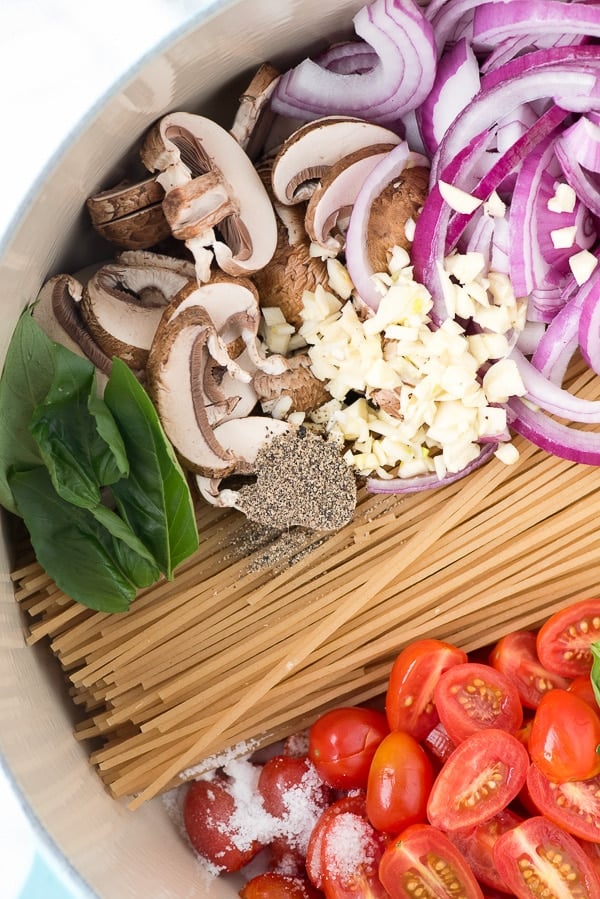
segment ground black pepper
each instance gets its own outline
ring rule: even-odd
[[[256,482],[240,488],[238,495],[238,507],[250,520],[281,530],[295,525],[318,531],[338,530],[352,519],[356,505],[357,493],[355,476],[341,457],[340,446],[302,427],[275,437],[260,450],[256,460]]]

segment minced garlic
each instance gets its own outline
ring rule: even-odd
[[[391,252],[388,272],[377,275],[383,294],[378,311],[363,319],[350,298],[345,302],[322,286],[305,294],[300,334],[307,345],[313,373],[325,382],[333,399],[306,417],[346,446],[345,461],[360,475],[407,477],[434,472],[439,476],[460,471],[480,454],[480,441],[504,437],[507,432],[506,410],[501,406],[511,396],[526,393],[517,368],[506,356],[509,350],[508,331],[522,328],[525,318],[524,304],[516,299],[508,277],[496,272],[485,273],[484,259],[479,253],[451,254],[444,263],[444,285],[454,314],[475,321],[483,330],[469,336],[454,315],[433,330],[429,314],[434,303],[426,287],[415,281],[407,252],[397,247]],[[513,459],[513,453],[499,454],[499,458]]]

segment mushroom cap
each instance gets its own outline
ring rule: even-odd
[[[354,117],[344,116],[326,116],[307,123],[298,128],[283,144],[276,155],[273,165],[272,178],[273,194],[278,202],[288,205],[308,200],[326,171],[341,158],[365,146],[384,143],[395,145],[400,142],[399,136],[389,129]]]
[[[164,310],[175,293],[187,283],[188,278],[172,261],[164,265],[162,256],[148,253],[143,257],[144,261],[128,263],[127,257],[122,256],[117,261],[103,265],[90,279],[83,291],[81,310],[87,327],[96,342],[109,357],[117,356],[134,369],[143,369],[157,328]]]
[[[165,192],[154,176],[134,185],[124,180],[114,187],[88,198],[86,204],[93,227],[102,237],[120,247],[132,249],[141,249],[151,247],[170,235],[170,228],[163,211],[162,204]]]
[[[343,157],[333,164],[323,176],[307,204],[305,219],[306,232],[314,242],[337,253],[343,248],[343,237],[338,230],[338,237],[331,234],[340,220],[348,216],[364,180],[384,155],[390,151],[395,144],[385,143],[362,147]]]
[[[215,258],[220,268],[229,274],[242,275],[256,271],[268,262],[274,251],[277,237],[275,217],[271,202],[251,160],[231,133],[206,117],[184,112],[174,112],[160,119],[146,136],[141,149],[142,161],[149,170],[165,172],[169,168],[177,170],[178,186],[168,187],[163,207],[172,227],[180,213],[190,227],[190,220],[194,217],[195,236],[199,236],[217,226],[220,238],[213,243]],[[183,196],[168,197],[172,190],[180,190]],[[185,185],[192,181],[199,182],[192,188]],[[223,214],[215,221],[219,208]]]
[[[406,235],[405,226],[408,219],[415,221],[427,195],[430,172],[426,166],[417,165],[405,168],[398,178],[394,179],[373,202],[370,210],[367,234],[367,246],[369,262],[374,272],[387,271],[388,253],[392,246],[399,246],[408,251],[413,243]]]

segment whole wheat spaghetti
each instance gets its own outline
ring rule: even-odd
[[[550,456],[518,438],[519,463],[509,467],[495,460],[459,482],[439,490],[402,497],[374,497],[361,492],[353,523],[328,536],[296,529],[283,536],[253,531],[241,514],[202,506],[197,512],[202,540],[197,553],[183,564],[173,582],[160,582],[139,595],[128,614],[116,615],[93,612],[67,599],[22,547],[14,578],[17,599],[30,619],[28,643],[46,639],[62,665],[74,704],[82,710],[76,738],[90,740],[92,763],[114,797],[127,797],[132,808],[197,772],[215,766],[225,751],[244,752],[302,729],[321,712],[337,704],[364,702],[384,692],[392,660],[403,645],[424,635],[447,639],[468,650],[490,643],[511,629],[536,627],[553,610],[596,589],[599,577],[597,523],[600,512],[600,470]],[[573,386],[581,396],[596,400],[599,386],[582,375]]]

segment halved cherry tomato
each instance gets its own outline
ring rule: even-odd
[[[459,896],[463,899],[482,899],[483,894],[465,858],[441,830],[426,824],[414,824],[387,845],[379,866],[379,878],[392,899],[412,899],[416,896],[434,896],[441,899]]]
[[[387,735],[377,748],[371,764],[368,780],[366,800],[367,815],[373,826],[379,831],[396,834],[410,825],[427,820],[426,812],[428,799],[434,777],[433,769],[425,750],[410,734],[398,730]]]
[[[523,709],[515,686],[505,675],[490,666],[479,663],[469,662],[453,666],[440,676],[434,692],[435,703],[441,720],[452,740],[457,743],[476,731],[486,728],[498,728],[514,734],[522,724],[523,716]]]
[[[528,708],[535,709],[544,694],[554,688],[567,689],[568,680],[545,668],[539,660],[536,648],[536,632],[526,630],[516,630],[502,637],[495,646],[490,655],[490,664],[509,678],[514,684],[517,690],[522,704]]]
[[[327,899],[365,899],[386,899],[386,893],[379,879],[378,868],[385,844],[384,837],[373,828],[366,816],[363,797],[346,797],[332,805],[323,812],[311,834],[307,856],[307,872],[312,883],[319,889],[323,890]]]
[[[308,755],[325,782],[336,789],[362,789],[366,787],[370,764],[376,749],[389,730],[386,717],[383,713],[374,709],[362,707],[339,707],[325,713],[310,727]]]
[[[455,664],[467,662],[467,655],[463,650],[451,644],[434,639],[426,638],[414,641],[401,651],[392,666],[386,694],[386,713],[390,729],[408,732],[419,741],[423,740],[437,723],[439,719],[434,703],[434,688],[441,674]]]
[[[516,827],[499,837],[494,847],[493,856],[498,871],[513,895],[522,899],[531,899],[532,895],[557,897],[555,899],[569,899],[600,896],[600,881],[583,849],[573,837],[541,815],[524,820]],[[531,890],[535,883],[535,891]]]
[[[258,875],[247,881],[238,894],[242,899],[317,899],[321,894],[304,878],[269,872]]]
[[[581,781],[570,782],[563,784],[554,784],[545,777],[535,764],[531,764],[527,776],[527,788],[532,801],[540,813],[574,836],[600,843],[600,775]]]
[[[568,692],[573,693],[588,703],[593,710],[600,714],[600,708],[594,692],[589,674],[584,675],[579,675],[571,680],[567,688]]]
[[[183,819],[186,832],[195,850],[218,869],[225,872],[238,871],[252,859],[262,848],[261,844],[244,833],[235,820],[236,801],[229,789],[226,778],[217,776],[212,781],[202,780],[194,782],[188,787],[183,804]]]
[[[518,825],[523,819],[509,809],[504,809],[496,815],[472,829],[450,832],[448,835],[452,842],[461,852],[469,864],[473,873],[482,886],[486,886],[505,892],[509,891],[506,884],[496,869],[493,859],[493,849],[496,842],[501,835]]]
[[[600,640],[600,598],[592,598],[579,601],[551,615],[538,631],[536,644],[539,659],[546,668],[568,678],[589,673],[592,665],[592,656],[589,648],[591,643]]]
[[[517,738],[505,731],[497,729],[483,729],[472,734],[459,744],[441,770],[434,782],[429,798],[427,812],[430,823],[445,831],[452,831],[476,826],[500,812],[517,796],[526,780],[529,758],[527,751]]]
[[[556,783],[587,779],[600,773],[600,717],[585,700],[567,690],[555,689],[546,694],[542,699],[534,716],[529,741],[529,751],[532,760],[547,778]]]

